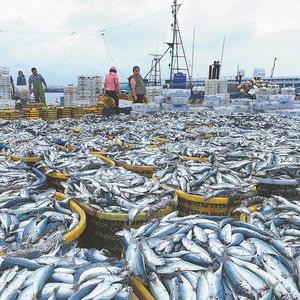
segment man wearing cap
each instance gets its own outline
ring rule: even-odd
[[[119,99],[118,95],[119,89],[119,81],[116,68],[115,67],[111,67],[108,74],[106,75],[104,84],[105,94],[110,97],[114,99],[117,109],[119,106]]]

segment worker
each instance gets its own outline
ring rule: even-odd
[[[26,85],[26,80],[25,76],[22,71],[18,71],[17,83],[18,87],[19,85],[22,86]]]
[[[132,75],[128,78],[130,83],[130,87],[134,103],[143,103],[143,100],[146,93],[146,91],[143,79],[141,75],[140,74],[140,69],[138,66],[134,66],[133,69],[133,75]]]
[[[108,74],[106,75],[104,84],[105,94],[110,97],[114,99],[116,107],[118,108],[119,106],[119,99],[118,94],[120,89],[119,86],[119,81],[117,73],[117,69],[115,67],[111,67]]]
[[[12,94],[12,98],[15,94],[15,89],[14,82],[12,76],[10,76],[10,83]]]
[[[43,83],[47,91],[47,85],[44,79],[41,75],[37,73],[37,70],[34,66],[31,70],[32,74],[29,78],[29,81],[28,79],[30,94],[32,91],[31,87],[33,84],[33,88],[35,100],[37,102],[41,102],[45,104],[46,104],[45,97],[45,92],[43,88]]]

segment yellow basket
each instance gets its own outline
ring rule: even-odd
[[[236,201],[232,201],[227,197],[214,197],[204,200],[204,196],[189,194],[184,192],[180,190],[176,189],[176,192],[178,196],[178,204],[180,215],[185,216],[185,215],[198,214],[212,215],[223,216],[231,216],[233,212],[236,208],[240,206],[241,202],[240,200]]]
[[[66,181],[69,179],[70,175],[66,173],[60,172],[54,172],[56,171],[50,172],[48,174],[48,169],[46,168],[42,168],[42,171],[47,174],[49,181],[50,186],[56,187],[55,188],[59,191],[63,191],[63,188],[61,183]],[[95,153],[94,151],[93,155],[94,155],[102,160],[107,164],[111,166],[115,166],[115,162],[110,159],[98,153]]]
[[[86,225],[86,214],[76,202],[72,200],[70,200],[70,209],[78,214],[80,219],[79,222],[75,228],[68,232],[64,235],[64,240],[68,243],[70,243],[74,241],[79,238],[82,233],[84,232]],[[56,200],[59,201],[66,199],[67,197],[66,195],[58,192],[55,195]],[[5,255],[5,252],[1,251],[3,252],[0,252],[0,257]]]
[[[155,299],[147,288],[138,278],[134,276],[130,276],[129,278],[129,282],[133,289],[134,293],[137,297],[140,300],[155,300]]]
[[[72,113],[71,108],[67,107],[57,107],[57,118],[70,118],[72,117]]]
[[[26,157],[26,156],[23,157],[12,155],[10,157],[11,160],[16,161],[20,161],[25,162],[31,164],[33,164],[40,161],[41,159],[41,158],[37,156],[35,157],[36,156],[29,157],[31,156]]]
[[[90,152],[91,154],[96,156],[99,155],[103,156],[104,157],[108,157],[108,154],[104,152],[99,151],[94,149],[95,150],[93,150]]]
[[[170,141],[169,139],[160,137],[153,137],[153,141],[154,140],[160,143],[166,143]]]
[[[35,107],[31,108],[23,108],[23,110],[22,110],[24,114],[25,118],[26,119],[33,120],[37,120],[39,118],[40,112],[39,114],[39,109]]]
[[[20,112],[17,110],[0,110],[0,118],[8,120],[15,120],[19,119],[20,116]]]
[[[97,116],[98,116],[102,115],[103,109],[101,107],[91,106],[89,107],[83,107],[83,115],[89,114],[93,114]]]
[[[217,135],[210,133],[205,133],[205,135],[204,135],[206,139],[212,139]]]
[[[246,222],[247,222],[247,218],[246,214],[242,213],[241,212],[240,219],[241,221]],[[250,212],[255,212],[257,209],[257,205],[254,205],[249,207]]]
[[[75,200],[82,209],[86,212],[87,216],[87,226],[85,232],[82,236],[80,241],[82,246],[87,248],[94,247],[100,249],[104,248],[109,250],[114,256],[120,257],[122,253],[122,249],[121,245],[119,241],[115,235],[115,233],[126,228],[138,228],[149,220],[149,216],[146,212],[138,213],[134,221],[129,225],[128,213],[106,213],[99,210],[85,203],[83,203],[79,200]],[[159,218],[165,216],[173,211],[173,207],[169,206],[161,210],[153,213],[153,218]],[[174,204],[177,200],[177,195],[174,195]]]
[[[298,198],[300,194],[297,190],[297,186],[287,185],[280,185],[268,184],[258,183],[257,186],[258,195],[266,197],[270,197],[274,195],[282,196],[289,200],[293,200]]]
[[[85,213],[81,208],[75,201],[71,200],[70,201],[70,209],[78,214],[80,218],[79,224],[74,228],[70,231],[68,232],[64,235],[64,239],[65,241],[70,243],[79,238],[82,233],[84,232],[86,225],[86,217]],[[57,192],[55,195],[57,201],[60,201],[65,199],[68,197],[64,194],[60,193]]]
[[[116,142],[116,144],[122,145],[129,149],[133,148],[139,145],[136,144],[123,142]],[[154,149],[158,148],[158,145],[152,144],[146,146],[150,148],[152,149]]]
[[[208,162],[208,157],[193,157],[185,156],[181,156],[180,159],[184,161],[195,161]]]
[[[151,178],[158,169],[158,167],[154,166],[140,166],[123,163],[119,161],[114,160],[114,161],[117,167],[118,166],[125,168],[126,170],[134,172],[142,176],[144,176],[150,178]]]
[[[81,107],[72,107],[71,110],[71,114],[72,118],[80,118],[83,114],[83,108]]]
[[[54,107],[41,107],[40,110],[40,117],[44,120],[56,120],[57,118],[57,109]]]
[[[205,200],[203,196],[191,194],[186,193],[178,189],[175,189],[176,193],[178,197],[178,209],[181,216],[185,216],[195,214],[213,215],[222,216],[232,216],[234,210],[240,206],[242,200],[231,200],[227,197],[212,197]],[[154,180],[158,181],[158,179],[154,174],[153,177]]]
[[[79,128],[72,128],[71,131],[75,133],[80,133],[81,131],[81,129]]]

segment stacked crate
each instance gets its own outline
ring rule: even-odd
[[[56,120],[57,118],[57,112],[56,107],[52,107],[48,106],[50,107],[44,107],[40,108],[39,112],[40,114],[40,118],[42,118],[44,120]]]
[[[146,94],[148,102],[148,103],[155,102],[155,98],[161,96],[162,94],[162,90],[161,86],[148,86],[150,87],[146,87]]]
[[[12,120],[18,120],[20,117],[20,112],[17,110],[0,110],[0,117],[1,119]]]
[[[210,79],[205,81],[205,95],[215,95],[219,93],[223,94],[227,93],[227,81],[225,80]]]
[[[64,87],[64,106],[68,107],[77,106],[78,104],[78,87],[71,84],[70,84]]]
[[[191,92],[189,89],[164,89],[163,91],[163,95],[165,98],[165,103],[161,104],[163,110],[174,111],[185,111],[189,110],[190,106],[189,106],[188,102]]]
[[[57,118],[71,118],[72,116],[72,111],[70,107],[58,107],[57,110]]]
[[[15,107],[15,101],[12,100],[12,88],[10,82],[9,68],[4,67],[0,67],[0,109],[14,109]]]
[[[88,76],[80,75],[82,76],[78,76],[78,101],[79,105],[84,106],[92,106],[96,105],[98,101],[98,97],[100,96],[102,88],[102,80],[101,76],[96,75],[94,76]]]

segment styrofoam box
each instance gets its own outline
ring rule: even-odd
[[[132,111],[135,112],[146,113],[155,112],[160,110],[160,105],[155,103],[141,104],[143,103],[133,103],[132,106]]]
[[[188,99],[185,97],[175,97],[177,96],[171,98],[171,100],[172,104],[177,105],[183,105],[188,104]]]
[[[0,109],[14,109],[15,107],[15,101],[13,100],[1,100],[0,103]]]
[[[221,102],[205,100],[203,103],[204,106],[211,107],[216,107],[221,106]]]
[[[191,94],[191,90],[189,89],[163,89],[162,91],[162,95],[165,97],[184,97],[188,99],[190,99],[189,98]]]
[[[155,102],[160,104],[165,102],[166,100],[167,99],[163,96],[155,96],[154,99]]]
[[[245,105],[249,106],[250,104],[250,99],[246,99],[242,98],[240,99],[234,99],[232,100],[234,105],[240,105],[244,106]]]
[[[271,98],[268,98],[271,96],[267,95],[256,95],[256,100],[261,101],[267,101]]]
[[[218,107],[214,107],[214,111],[221,113],[233,113],[235,109],[233,106],[220,106]]]
[[[172,111],[182,112],[187,111],[190,109],[190,105],[186,104],[187,105],[178,105],[162,103],[162,108],[163,110]]]
[[[281,90],[281,94],[286,95],[295,95],[295,88],[291,87],[286,87],[288,88],[282,88]]]

